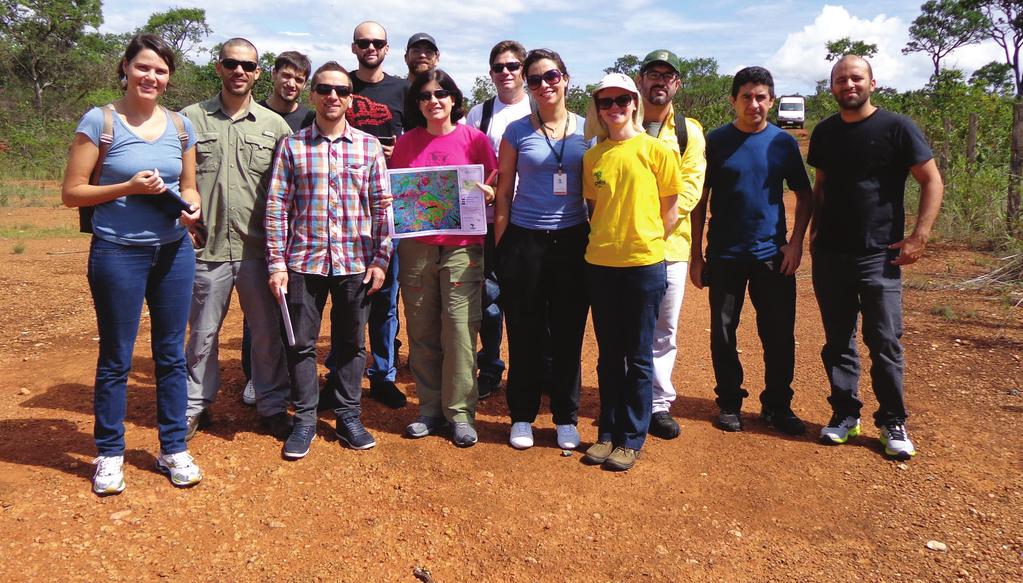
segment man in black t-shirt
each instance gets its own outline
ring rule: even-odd
[[[311,62],[304,54],[294,51],[286,51],[278,55],[271,73],[273,85],[273,90],[270,96],[259,104],[272,110],[283,118],[293,132],[311,125],[315,117],[315,113],[307,108],[300,104],[300,98],[311,72]]]
[[[389,49],[386,31],[380,24],[368,20],[355,27],[351,49],[360,66],[352,73],[353,101],[346,114],[347,121],[354,127],[377,137],[381,141],[386,159],[390,159],[395,139],[402,134],[404,122],[404,102],[408,89],[407,80],[386,74],[381,67]],[[368,323],[371,357],[367,372],[370,382],[370,397],[393,409],[406,406],[406,396],[395,386],[398,342],[396,338],[398,331],[397,305],[398,287],[396,278],[398,267],[398,254],[394,252],[383,285],[379,291],[371,296],[371,307]],[[334,384],[338,382],[333,349],[325,361],[328,371],[327,382],[321,395],[321,406],[330,407]]]
[[[887,456],[906,460],[917,453],[905,429],[906,412],[903,387],[902,308],[901,266],[912,264],[921,257],[939,211],[944,186],[925,137],[910,119],[875,107],[869,98],[876,85],[869,62],[859,56],[847,55],[838,61],[831,72],[831,91],[841,111],[818,124],[811,137],[807,162],[816,169],[814,218],[811,239],[813,281],[826,335],[821,355],[831,386],[832,419],[819,435],[824,443],[839,444],[860,434],[859,361],[856,346],[857,318],[862,314],[863,339],[871,354],[871,383],[880,407],[873,417]],[[916,224],[909,237],[904,234],[904,196],[906,177],[911,174],[920,186],[920,200]]]

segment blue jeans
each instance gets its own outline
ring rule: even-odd
[[[95,440],[100,456],[124,455],[124,419],[126,414],[127,382],[144,299],[148,306],[151,326],[151,347],[155,366],[158,431],[162,454],[171,454],[185,451],[187,389],[184,342],[195,269],[195,255],[187,237],[173,243],[154,246],[126,246],[93,237],[88,262],[88,279],[95,307],[100,341],[94,390]]]
[[[667,279],[665,263],[661,262],[653,265],[632,267],[607,267],[587,264],[587,275],[593,323],[599,351],[597,368],[600,400],[600,414],[598,424],[598,441],[611,441],[614,445],[639,450],[645,441],[652,411],[653,339],[660,303],[666,291]]]
[[[370,344],[370,365],[365,372],[371,382],[394,382],[396,378],[396,368],[397,356],[395,348],[395,338],[399,330],[397,311],[399,288],[397,277],[399,263],[397,250],[398,242],[394,240],[394,251],[382,287],[370,297],[370,310],[367,324]],[[338,371],[337,358],[333,344],[324,364],[331,375]]]
[[[500,355],[503,330],[503,317],[502,308],[498,302],[500,295],[499,279],[496,273],[497,265],[493,223],[489,223],[484,248],[484,281],[481,306],[482,316],[479,334],[481,347],[477,354],[476,360],[480,379],[487,379],[495,385],[499,383],[506,366]]]

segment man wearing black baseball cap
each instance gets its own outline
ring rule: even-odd
[[[660,306],[653,338],[653,402],[649,433],[663,439],[675,439],[680,433],[680,427],[668,411],[676,398],[676,391],[672,383],[672,374],[677,352],[676,329],[683,300],[690,253],[691,226],[689,214],[701,198],[706,167],[705,142],[702,125],[674,108],[672,101],[680,85],[680,59],[671,51],[660,49],[650,53],[643,59],[637,81],[637,85],[643,100],[644,113],[643,126],[648,134],[661,140],[675,152],[681,167],[684,187],[678,196],[679,220],[675,229],[666,240],[665,259],[667,278],[667,289]]]
[[[406,49],[405,58],[409,71],[408,76],[410,79],[416,75],[433,69],[437,67],[440,57],[440,53],[435,40],[432,36],[426,33],[420,32],[414,34],[409,38]]]

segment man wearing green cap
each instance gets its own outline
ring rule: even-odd
[[[671,416],[669,410],[676,397],[676,391],[672,383],[672,373],[676,355],[676,327],[682,304],[690,254],[691,230],[689,214],[701,198],[706,167],[704,131],[699,122],[676,112],[672,101],[680,85],[680,62],[677,56],[668,50],[660,49],[648,54],[643,61],[636,81],[643,99],[644,113],[643,125],[648,134],[661,140],[673,150],[681,166],[684,187],[678,196],[679,221],[666,242],[667,291],[661,303],[654,333],[653,350],[653,404],[649,433],[663,439],[675,439],[680,433],[679,425]]]

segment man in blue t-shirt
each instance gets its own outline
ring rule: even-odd
[[[807,162],[817,169],[815,179],[814,227],[812,232],[813,280],[825,332],[825,345],[820,353],[831,385],[832,418],[819,436],[824,443],[839,444],[860,434],[859,361],[856,345],[857,320],[862,312],[863,340],[869,350],[872,362],[870,376],[879,407],[874,418],[886,456],[907,460],[916,453],[905,427],[906,413],[903,388],[902,309],[901,266],[915,263],[922,255],[940,208],[943,192],[943,182],[923,134],[910,119],[873,106],[869,98],[876,85],[869,62],[859,56],[848,55],[839,60],[831,71],[831,91],[841,110],[817,125],[811,137]],[[916,224],[910,236],[905,236],[904,191],[909,173],[921,185]]]
[[[805,433],[805,426],[791,409],[795,353],[794,333],[796,292],[795,273],[801,261],[803,240],[812,211],[812,196],[809,182],[795,139],[766,120],[775,99],[773,77],[762,67],[747,67],[734,76],[730,99],[737,119],[712,131],[707,138],[707,170],[702,200],[692,212],[692,253],[689,276],[697,289],[708,285],[711,313],[711,349],[719,411],[714,423],[725,431],[739,431],[743,428],[740,413],[743,398],[750,394],[742,388],[743,374],[736,345],[736,332],[747,287],[757,315],[757,326],[764,350],[765,388],[760,397],[762,419],[783,433],[794,435]],[[787,240],[785,210],[783,199],[784,182],[798,195],[792,237]],[[708,200],[711,212],[706,259],[702,243]]]

